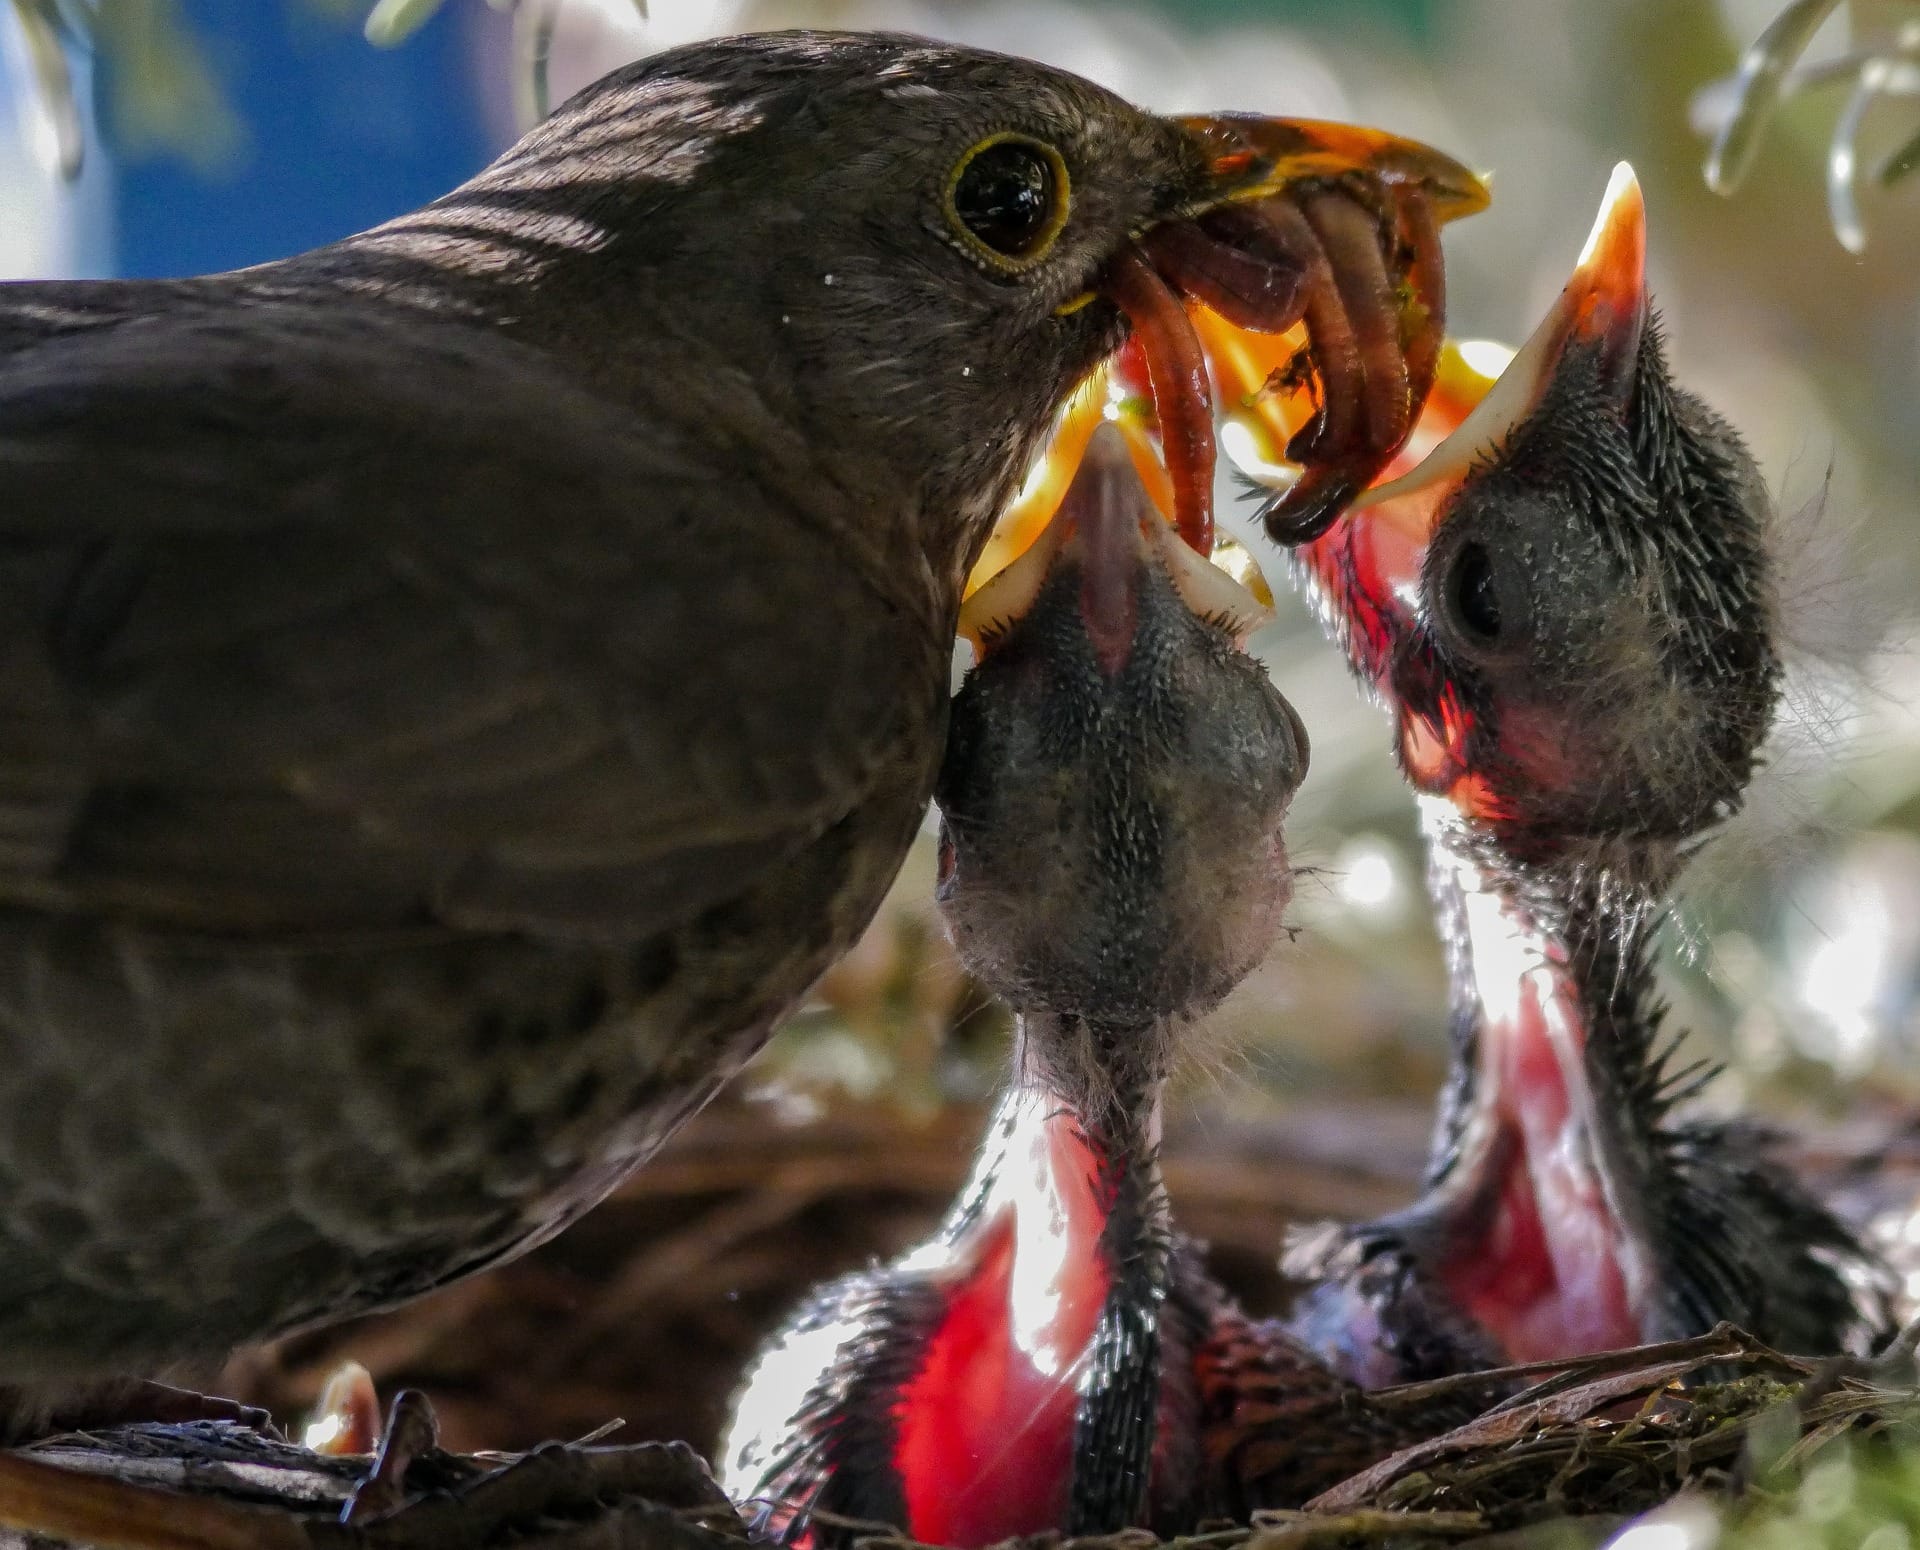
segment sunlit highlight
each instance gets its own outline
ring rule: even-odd
[[[1442,1273],[1463,1307],[1500,1339],[1507,1360],[1526,1361],[1632,1345],[1642,1338],[1639,1314],[1651,1293],[1651,1273],[1633,1247],[1597,1152],[1601,1128],[1583,1070],[1587,1027],[1563,948],[1506,894],[1490,887],[1470,859],[1453,855],[1447,863],[1458,869],[1476,998],[1483,1010],[1477,1048],[1481,1081],[1503,1137],[1494,1161],[1502,1170],[1495,1217],[1470,1255],[1449,1264]],[[1429,826],[1448,822],[1439,799],[1425,798]]]
[[[1710,1505],[1702,1501],[1681,1499],[1626,1527],[1608,1543],[1607,1550],[1712,1550],[1721,1538],[1720,1518]]]
[[[1455,348],[1462,364],[1489,383],[1504,373],[1515,357],[1515,349],[1497,341],[1486,339],[1470,339],[1458,342]]]
[[[1109,1289],[1110,1272],[1098,1245],[1109,1203],[1101,1194],[1101,1166],[1077,1120],[1048,1092],[1034,1089],[1003,1114],[1004,1148],[986,1198],[964,1226],[900,1263],[901,1270],[930,1273],[943,1292],[944,1309],[920,1353],[918,1370],[900,1389],[894,1459],[913,1536],[931,1542],[974,1547],[1056,1526],[1065,1507],[1081,1371]]]
[[[1024,1165],[1009,1168],[1014,1193],[1015,1251],[1009,1290],[1010,1327],[1014,1346],[1042,1377],[1056,1378],[1073,1363],[1086,1339],[1063,1327],[1071,1249],[1070,1212],[1053,1165],[1054,1141],[1043,1124],[1026,1127]]]
[[[1336,861],[1339,895],[1347,905],[1368,914],[1383,915],[1394,912],[1403,893],[1393,852],[1377,838],[1365,837],[1349,842],[1341,851]]]

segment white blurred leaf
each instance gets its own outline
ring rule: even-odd
[[[1818,30],[1835,8],[1839,0],[1794,0],[1774,20],[1742,57],[1734,87],[1735,104],[1709,153],[1705,179],[1713,190],[1726,195],[1734,191],[1751,167],[1768,122],[1781,95],[1786,73],[1806,50]]]
[[[393,47],[406,40],[429,20],[440,7],[442,0],[377,0],[364,25],[364,32],[368,41],[379,47]]]
[[[60,33],[58,15],[51,0],[12,0],[32,73],[41,130],[38,148],[52,169],[69,182],[78,176],[83,164],[85,148],[84,130],[74,94],[71,74]]]

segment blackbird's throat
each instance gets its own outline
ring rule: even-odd
[[[1029,1018],[1020,1028],[1016,1079],[1002,1103],[974,1176],[942,1233],[903,1265],[941,1285],[941,1302],[915,1371],[900,1387],[894,1409],[894,1463],[911,1537],[928,1543],[975,1546],[1066,1527],[1072,1533],[1112,1531],[1144,1522],[1161,1385],[1157,1330],[1167,1280],[1168,1228],[1154,1151],[1159,1122],[1159,1080],[1091,1102],[1071,1096],[1051,1074]]]

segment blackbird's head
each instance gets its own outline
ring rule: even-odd
[[[1629,168],[1618,168],[1584,255],[1552,312],[1467,419],[1409,475],[1369,492],[1304,559],[1362,674],[1381,690],[1397,717],[1401,763],[1417,788],[1444,797],[1521,860],[1573,855],[1595,838],[1677,842],[1737,805],[1769,724],[1777,690],[1772,585],[1764,532],[1770,506],[1753,461],[1733,429],[1671,379],[1645,288],[1645,209]]]
[[[1128,1028],[1210,1010],[1267,952],[1292,889],[1281,825],[1308,763],[1307,735],[1291,708],[1239,642],[1265,612],[1243,588],[1184,545],[1152,504],[1114,431],[1096,436],[1056,519],[1026,556],[969,600],[962,622],[983,653],[955,701],[937,795],[943,819],[940,899],[963,962],[1015,1010]]]
[[[917,505],[938,571],[957,584],[1061,401],[1126,335],[1122,313],[1106,297],[1109,267],[1165,226],[1195,226],[1211,213],[1311,177],[1430,181],[1439,218],[1480,208],[1486,191],[1447,158],[1381,134],[1275,119],[1157,117],[1076,76],[1017,58],[896,35],[798,31],[736,36],[662,52],[613,73],[578,94],[475,181],[374,235],[380,241],[461,252],[567,292],[568,352],[613,373],[670,375],[669,403],[719,420],[765,470],[769,459],[744,433],[764,422],[783,430],[814,485],[824,470],[841,514]],[[1208,260],[1222,243],[1211,238],[1147,260],[1162,270]],[[1249,266],[1263,284],[1262,261],[1228,251],[1219,262],[1243,301]],[[1298,270],[1281,264],[1271,279],[1284,301],[1297,288]],[[643,358],[636,358],[634,317],[645,319]]]

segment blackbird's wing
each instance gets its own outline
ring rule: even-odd
[[[896,741],[902,675],[922,670],[898,615],[838,560],[830,532],[763,488],[749,459],[717,465],[698,432],[678,433],[587,396],[540,356],[475,328],[336,305],[175,313],[49,340],[0,358],[0,903],[124,913],[149,923],[271,933],[401,928],[522,929],[632,941],[739,892],[855,807]]]

